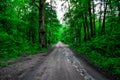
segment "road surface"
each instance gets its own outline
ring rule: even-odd
[[[59,42],[59,43],[55,45],[55,49],[47,56],[41,55],[45,57],[40,58],[40,55],[39,55],[35,57],[32,57],[35,59],[31,59],[24,63],[23,62],[16,64],[16,66],[11,68],[12,70],[14,70],[10,72],[9,70],[7,73],[7,75],[5,73],[3,74],[7,76],[1,76],[1,80],[107,80],[106,78],[90,67],[85,65],[86,64],[75,57],[73,52],[69,49],[68,45],[62,44],[64,43]],[[5,70],[10,69],[10,68],[9,68],[8,68]],[[3,70],[4,72],[4,69]],[[6,77],[8,78],[5,78]]]

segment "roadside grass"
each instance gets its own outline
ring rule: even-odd
[[[101,36],[94,38],[90,41],[83,43],[81,46],[73,48],[76,50],[76,51],[84,55],[91,60],[94,65],[103,69],[108,72],[118,76],[120,75],[120,35],[119,37],[120,33],[116,33],[118,32],[114,33],[111,35],[107,35]]]
[[[42,53],[46,52],[48,48],[41,48],[39,51],[38,47],[29,47],[28,49],[24,50],[19,50],[17,51],[16,49],[15,53],[13,50],[12,53],[8,51],[4,51],[4,52],[0,54],[0,67],[7,67],[8,66],[8,62],[9,60],[12,61],[16,60],[22,57],[25,57],[31,55]]]

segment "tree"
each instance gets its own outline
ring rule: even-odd
[[[90,27],[91,31],[90,29],[91,33],[91,37],[95,36],[94,35],[93,26],[92,14],[91,9],[91,0],[88,0],[88,8],[90,20]]]
[[[104,12],[103,19],[102,28],[102,32],[100,33],[105,34],[105,22],[106,18],[107,8],[108,0],[106,1],[104,0]]]
[[[45,0],[38,0],[40,1],[33,0],[34,4],[35,4],[39,11],[39,42],[40,48],[42,48],[46,47],[46,43],[45,32],[46,32],[45,29],[44,23],[45,25],[44,18],[44,10],[45,6],[44,8]],[[37,1],[39,4],[39,5],[36,3]]]

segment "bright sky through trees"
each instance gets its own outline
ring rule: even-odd
[[[54,0],[56,1],[52,0],[54,1],[53,4],[54,5],[56,6],[57,17],[59,20],[61,24],[62,22],[63,17],[67,10],[66,10],[68,6],[66,5],[68,4],[64,4],[62,7],[61,5],[65,2],[60,0]],[[64,8],[65,5],[66,7],[66,9],[62,9]],[[45,1],[48,2],[50,2],[50,0]],[[54,2],[55,2],[55,3],[54,4]]]
[[[65,1],[62,1],[62,0],[53,0],[53,5],[55,5],[56,8],[56,12],[57,12],[57,17],[59,20],[61,24],[63,23],[62,20],[63,19],[64,15],[66,13],[66,11],[68,11],[67,9],[68,9],[68,2],[64,3]],[[95,1],[95,4],[99,4],[99,5],[96,5],[96,7],[95,7],[95,13],[97,13],[98,15],[100,4],[99,4],[100,3],[100,1]],[[50,0],[46,0],[46,2],[50,2]],[[103,6],[102,6],[102,10],[103,10]],[[64,5],[62,5],[64,3]],[[99,15],[98,16],[99,16]]]

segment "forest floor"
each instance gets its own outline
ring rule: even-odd
[[[64,44],[60,42],[59,43],[55,45],[53,50],[46,53],[33,55],[31,56],[25,57],[15,61],[10,61],[8,66],[3,68],[0,68],[0,80],[109,80],[103,76],[103,75],[98,72],[92,67],[87,64],[87,63],[82,60],[77,58],[74,53],[69,47],[69,46]]]

